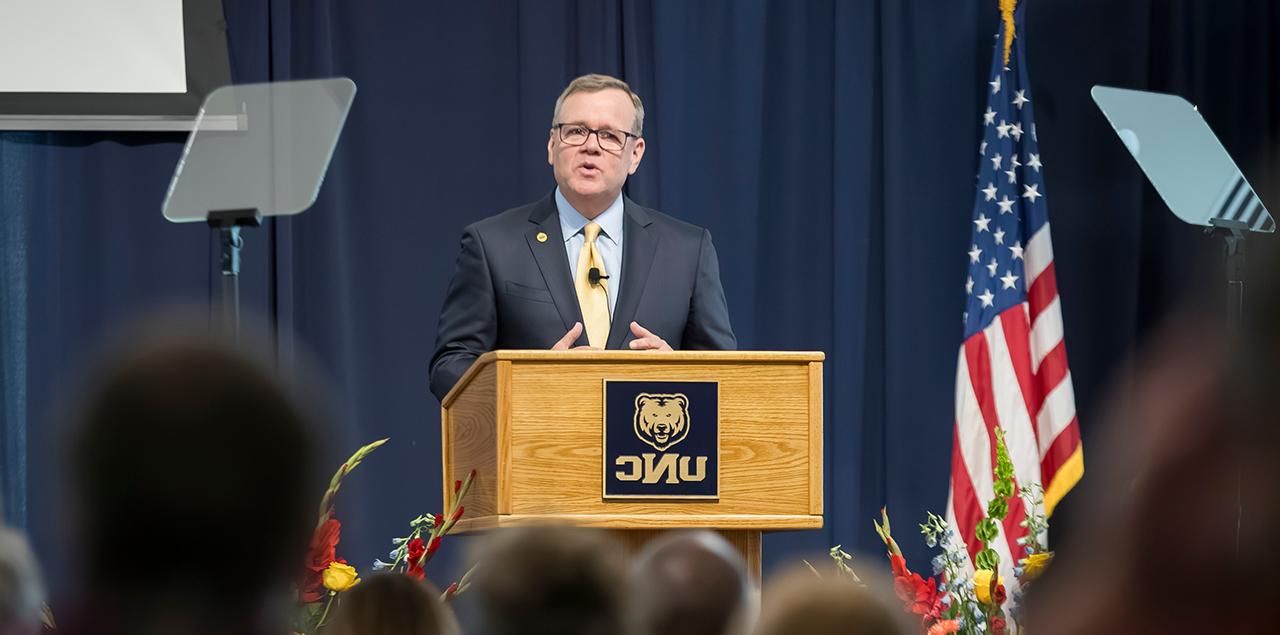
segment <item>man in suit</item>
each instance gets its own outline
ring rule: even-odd
[[[719,275],[718,259],[708,231],[639,205],[621,194],[627,177],[636,171],[646,150],[642,132],[644,112],[640,98],[622,80],[602,75],[587,75],[573,80],[557,100],[547,148],[557,188],[541,200],[479,221],[464,229],[457,265],[439,319],[436,347],[431,363],[431,391],[441,400],[478,356],[493,349],[563,349],[578,348],[650,350],[737,348]]]

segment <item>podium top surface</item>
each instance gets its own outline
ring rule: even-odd
[[[820,351],[637,351],[627,350],[573,350],[561,351],[539,350],[497,350],[485,353],[478,358],[450,391],[442,402],[443,407],[448,407],[458,395],[483,368],[497,361],[580,363],[671,364],[798,363],[823,362],[826,355]]]

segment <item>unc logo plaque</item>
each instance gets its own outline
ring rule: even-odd
[[[718,431],[718,382],[616,381],[604,380],[603,497],[607,499],[625,498],[718,499],[719,436]]]

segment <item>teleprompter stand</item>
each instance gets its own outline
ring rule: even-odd
[[[1091,90],[1093,99],[1171,211],[1183,222],[1206,227],[1205,233],[1223,237],[1224,247],[1227,309],[1224,332],[1234,346],[1244,336],[1245,266],[1246,244],[1249,233],[1270,234],[1276,231],[1276,223],[1242,173],[1195,106],[1180,96],[1099,86]],[[1241,473],[1237,471],[1237,519],[1235,531],[1236,556],[1240,557],[1240,538],[1245,506],[1242,496]]]
[[[238,340],[240,327],[239,287],[240,262],[243,239],[240,232],[243,227],[259,227],[262,222],[262,214],[256,209],[244,209],[240,210],[225,210],[210,212],[207,218],[208,225],[219,234],[221,282],[220,306],[223,324]]]
[[[1215,218],[1210,220],[1210,226],[1205,230],[1205,234],[1221,236],[1224,242],[1225,273],[1227,289],[1227,310],[1226,314],[1228,334],[1232,337],[1240,335],[1243,329],[1246,252],[1246,245],[1249,228],[1243,221]]]
[[[261,226],[264,217],[299,214],[314,205],[355,93],[355,84],[346,78],[225,86],[208,94],[176,168],[162,210],[171,222],[205,222],[218,236],[220,247],[220,299],[215,301],[222,326],[238,339],[240,327],[239,277],[243,244],[242,228]],[[226,120],[236,121],[235,129],[227,130]]]

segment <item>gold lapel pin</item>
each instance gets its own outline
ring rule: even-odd
[[[536,235],[536,239],[540,242],[546,242],[548,239],[548,235],[544,232],[538,232]]]

